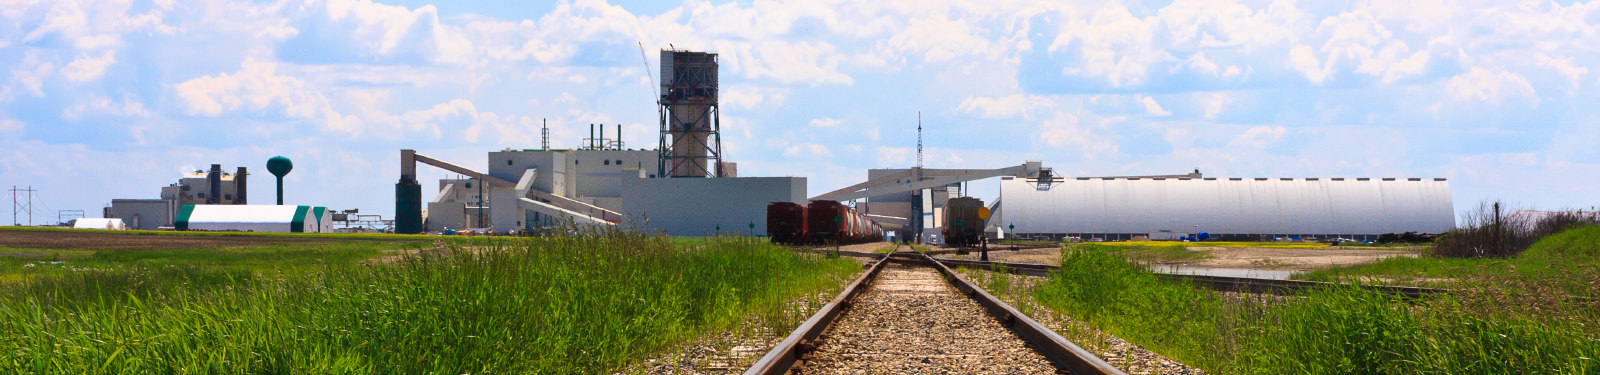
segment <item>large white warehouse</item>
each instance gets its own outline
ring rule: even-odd
[[[1005,230],[1008,236],[1126,240],[1141,236],[1157,236],[1203,232],[1221,240],[1258,240],[1284,237],[1374,239],[1383,233],[1441,233],[1454,228],[1454,212],[1448,183],[1445,179],[1345,178],[1054,178],[1042,184],[1038,179],[1002,178],[999,209],[988,224]]]

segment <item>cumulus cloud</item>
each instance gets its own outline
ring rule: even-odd
[[[114,102],[110,98],[100,97],[85,103],[74,104],[66,108],[61,115],[63,119],[74,120],[82,118],[85,114],[100,113],[122,117],[130,117],[147,118],[152,116],[152,111],[148,109],[141,103],[130,98],[125,98],[120,102]]]
[[[1078,117],[1067,113],[1056,113],[1054,118],[1042,122],[1039,128],[1039,137],[1052,147],[1066,147],[1078,152],[1086,159],[1095,160],[1104,157],[1113,157],[1117,152],[1118,146],[1109,139],[1093,133],[1088,127],[1081,123]]]
[[[1029,117],[1029,113],[1035,110],[1051,108],[1055,105],[1054,101],[1047,97],[1027,94],[1015,94],[999,97],[977,97],[969,96],[958,106],[958,110],[968,113],[975,113],[981,117],[999,119],[1004,119],[1021,117],[1025,118]]]
[[[824,145],[812,143],[804,143],[790,146],[786,148],[783,154],[790,157],[806,157],[818,159],[832,158],[832,154],[828,147]]]
[[[1574,57],[1557,58],[1549,56],[1542,52],[1535,55],[1538,62],[1539,66],[1550,69],[1568,80],[1571,86],[1569,90],[1569,94],[1573,93],[1580,85],[1582,77],[1588,73],[1589,68],[1576,66]]]
[[[730,107],[744,109],[753,109],[765,106],[782,106],[787,99],[792,89],[784,87],[767,87],[741,84],[725,86],[719,91],[719,100]]]
[[[247,57],[236,72],[202,76],[174,85],[173,89],[185,105],[189,114],[216,117],[226,112],[242,109],[259,111],[271,108],[281,110],[284,115],[318,121],[328,129],[352,135],[359,135],[362,131],[360,119],[343,115],[333,109],[327,97],[319,90],[296,77],[277,74],[277,63]]]
[[[20,131],[24,128],[25,124],[19,120],[11,119],[4,119],[0,121],[0,132],[16,132]]]
[[[115,55],[114,51],[106,51],[103,55],[96,57],[82,56],[69,63],[60,70],[61,75],[71,81],[80,83],[96,79],[102,76],[106,70],[115,60]]]
[[[837,126],[840,122],[838,120],[831,118],[818,118],[810,121],[808,125],[814,127],[820,127],[825,128]]]
[[[1287,132],[1286,128],[1282,126],[1256,126],[1248,129],[1230,141],[1228,146],[1235,147],[1244,147],[1263,148],[1277,143],[1282,140]]]
[[[1145,96],[1141,96],[1140,100],[1147,114],[1158,116],[1171,116],[1172,113],[1163,109],[1152,97]]]
[[[1459,101],[1480,101],[1499,104],[1501,100],[1519,97],[1533,100],[1537,98],[1537,92],[1524,76],[1501,69],[1488,69],[1480,67],[1473,67],[1470,71],[1453,77],[1447,82],[1446,89],[1453,98]]]

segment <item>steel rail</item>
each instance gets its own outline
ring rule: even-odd
[[[824,332],[836,319],[856,296],[879,274],[889,259],[886,255],[871,265],[868,271],[850,284],[833,299],[810,317],[788,336],[743,373],[749,375],[778,375],[786,373],[798,359],[816,347],[812,342]]]
[[[1311,289],[1342,288],[1354,287],[1381,293],[1412,298],[1419,298],[1427,295],[1451,293],[1455,291],[1448,289],[1384,285],[1365,285],[1295,280],[1283,280],[1203,275],[1156,273],[1158,277],[1173,280],[1188,281],[1200,286],[1215,290],[1259,293],[1292,294]],[[941,259],[935,259],[939,262],[949,265],[989,268],[1002,267],[1010,273],[1032,276],[1046,276],[1060,267],[1027,263],[1015,263]]]
[[[977,301],[992,315],[1000,318],[1000,323],[1020,336],[1060,368],[1066,369],[1076,375],[1103,374],[1112,375],[1126,375],[1126,373],[1062,337],[1049,328],[1041,324],[977,286],[927,254],[920,254],[927,263],[933,266],[960,290]]]
[[[812,316],[747,370],[744,375],[777,375],[787,373],[796,362],[815,348],[815,341],[849,306],[854,298],[866,288],[889,262],[910,263],[933,267],[962,294],[977,301],[990,315],[999,319],[1002,325],[1016,333],[1059,368],[1068,370],[1077,375],[1127,375],[1122,371],[1066,340],[1051,330],[985,291],[926,254],[906,252],[894,252],[886,254],[854,253],[859,255],[877,257],[878,261],[872,264],[870,270],[852,283],[834,299]],[[833,251],[795,249],[808,252],[829,253]],[[896,257],[903,254],[910,257]]]

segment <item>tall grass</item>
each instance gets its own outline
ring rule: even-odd
[[[327,267],[323,271],[288,279],[265,279],[249,273],[222,272],[200,267],[132,267],[77,273],[0,287],[0,372],[79,373],[604,373],[708,330],[724,328],[751,314],[769,314],[793,298],[815,289],[835,286],[860,268],[853,261],[801,255],[746,239],[715,238],[692,250],[663,238],[610,231],[605,233],[472,244],[451,243],[441,252],[426,251],[390,264]]]
[[[1462,226],[1445,233],[1437,239],[1432,255],[1442,257],[1467,258],[1515,256],[1546,236],[1582,226],[1600,225],[1600,216],[1594,212],[1566,211],[1539,213],[1533,211],[1514,211],[1500,202],[1483,202],[1475,210],[1462,215]]]
[[[1292,297],[1216,293],[1188,284],[1163,280],[1102,248],[1078,247],[1064,254],[1062,268],[1034,290],[1034,296],[1041,304],[1147,348],[1211,373],[1234,374],[1495,374],[1518,373],[1588,373],[1600,370],[1600,338],[1595,327],[1600,320],[1593,303],[1573,303],[1524,309],[1473,296],[1412,302],[1355,288],[1322,290]]]

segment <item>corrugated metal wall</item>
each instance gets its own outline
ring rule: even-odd
[[[1022,179],[1002,179],[1000,202],[1004,207],[992,223],[1003,228],[1015,224],[1014,234],[1110,233],[1137,234],[1166,230],[1189,233],[1199,224],[1199,231],[1219,234],[1340,235],[1371,235],[1406,232],[1441,233],[1454,227],[1454,213],[1448,182],[1441,179],[1225,179],[1132,179],[1069,178],[1051,183],[1047,190],[1039,190],[1035,182]]]

